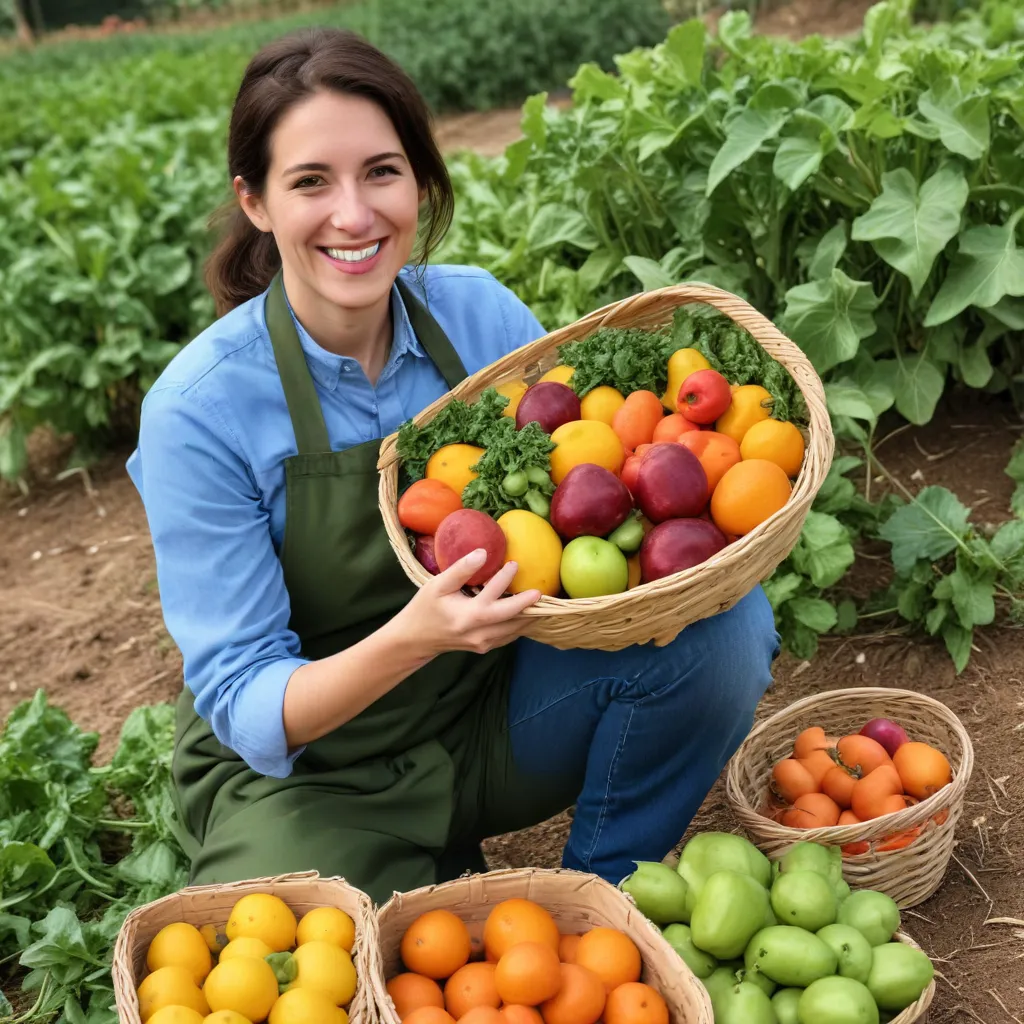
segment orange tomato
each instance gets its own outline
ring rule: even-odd
[[[808,829],[833,826],[838,823],[840,808],[831,798],[821,793],[810,793],[799,797],[792,808],[783,815],[783,824],[789,827]]]
[[[789,803],[794,803],[799,797],[817,791],[817,786],[813,777],[806,767],[794,758],[787,758],[775,763],[772,774],[772,785],[775,791],[785,800]]]
[[[834,764],[822,779],[821,786],[822,792],[829,796],[843,809],[850,809],[852,802],[852,791],[857,780],[843,767]]]
[[[803,463],[805,448],[804,438],[799,429],[792,423],[773,419],[765,419],[752,425],[744,435],[740,447],[743,459],[766,459],[777,464],[792,478],[797,476]]]
[[[729,469],[741,461],[740,449],[736,442],[726,435],[710,430],[698,430],[679,435],[678,442],[691,450],[697,457],[707,477],[709,495],[713,493],[721,479]]]
[[[841,852],[846,856],[853,856],[865,853],[870,849],[870,844],[866,841],[857,841],[841,845]],[[837,823],[839,826],[854,825],[861,823],[859,818],[850,810],[843,810]]]
[[[739,461],[724,472],[711,497],[711,513],[714,523],[727,535],[741,536],[751,531],[786,505],[791,493],[791,485],[783,470],[773,463],[765,460]]]
[[[855,782],[851,798],[851,807],[855,814],[863,821],[875,818],[886,812],[883,808],[887,799],[892,796],[902,796],[902,785],[896,769],[890,764],[882,764],[872,772]]]
[[[893,762],[906,792],[919,799],[925,799],[937,792],[952,781],[951,767],[947,758],[937,748],[922,742],[906,742],[898,747],[893,758]]]
[[[699,426],[686,420],[680,413],[672,413],[662,418],[656,426],[652,436],[652,444],[660,441],[669,442],[676,442],[683,432],[699,431]]]
[[[651,443],[655,429],[663,418],[664,409],[658,396],[652,392],[644,390],[638,390],[627,396],[625,402],[616,412],[612,421],[612,427],[627,451],[634,451],[640,444]]]
[[[841,763],[850,770],[858,772],[861,777],[867,776],[879,766],[892,764],[892,760],[880,743],[864,735],[856,734],[842,737],[836,744]]]
[[[813,750],[828,750],[830,746],[833,746],[822,727],[813,726],[803,730],[794,741],[793,751],[795,758],[802,758],[808,756]]]
[[[814,780],[816,789],[822,791],[823,778],[837,765],[823,749],[813,750],[807,757],[799,759],[800,763],[808,770]]]
[[[922,830],[922,826],[917,826],[885,838],[875,846],[876,851],[886,851],[903,849],[915,840],[920,834]]]
[[[462,497],[447,484],[440,480],[423,478],[410,485],[398,500],[397,507],[398,518],[402,526],[418,534],[433,535],[444,518],[451,512],[463,508]]]
[[[859,824],[862,822],[853,811],[848,809],[842,811],[837,824],[841,826]]]

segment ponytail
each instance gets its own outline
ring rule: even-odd
[[[210,227],[215,229],[219,225],[223,229],[220,240],[206,261],[204,272],[205,284],[215,300],[216,315],[220,317],[263,292],[269,285],[282,263],[273,233],[259,231],[238,205],[236,200],[232,200],[211,217]]]

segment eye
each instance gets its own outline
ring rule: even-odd
[[[393,175],[396,176],[400,175],[398,168],[392,165],[380,165],[373,168],[369,173],[371,178],[382,178]]]
[[[307,189],[316,185],[323,180],[317,175],[307,175],[297,180],[293,187],[299,189]]]

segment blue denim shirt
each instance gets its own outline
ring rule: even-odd
[[[195,696],[196,712],[210,723],[217,738],[262,774],[285,778],[300,751],[287,749],[282,716],[284,692],[291,673],[303,663],[298,636],[289,629],[290,606],[279,557],[285,524],[285,459],[296,453],[294,436],[266,325],[262,294],[219,319],[177,353],[143,400],[138,446],[126,466],[144,504],[155,550],[160,599],[167,629],[183,654],[185,682]],[[389,434],[448,390],[443,378],[416,338],[397,288],[392,288],[393,341],[389,359],[374,387],[355,360],[325,351],[297,324],[334,451]],[[487,272],[476,267],[434,266],[420,272],[405,267],[401,277],[426,303],[471,374],[546,332],[525,304]]]

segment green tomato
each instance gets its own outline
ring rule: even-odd
[[[777,1019],[769,996],[754,984],[744,980],[720,991],[717,1003],[713,998],[712,1003],[715,1024],[777,1024]]]
[[[722,832],[703,832],[694,836],[683,848],[677,868],[678,872],[688,882],[689,890],[687,899],[688,909],[691,915],[694,909],[701,890],[708,877],[719,871],[732,871],[754,877],[765,889],[770,885],[771,865],[767,858],[749,841],[738,835]]]
[[[934,975],[934,966],[926,954],[921,950],[900,942],[877,944],[872,951],[872,962],[867,981],[867,987],[880,1008],[887,1011],[901,1011],[916,1001],[931,982]]]
[[[620,883],[619,888],[631,896],[642,914],[660,926],[685,920],[687,886],[685,881],[672,867],[660,862],[638,861],[636,870]]]
[[[779,862],[781,874],[791,871],[812,871],[824,877],[833,885],[842,880],[842,856],[840,847],[826,846],[809,842],[799,842],[789,849]]]
[[[827,926],[817,931],[816,935],[829,945],[838,957],[838,974],[843,977],[851,978],[862,983],[867,982],[872,962],[872,947],[862,933],[850,926],[836,923]]]
[[[787,987],[806,987],[816,980],[835,973],[839,961],[835,953],[818,935],[797,927],[780,925],[763,929],[753,936],[745,951],[745,965],[748,970],[758,970],[780,985]]]
[[[664,937],[696,976],[701,979],[708,978],[716,969],[718,965],[716,958],[698,948],[693,944],[690,927],[685,924],[674,923],[667,926],[663,932]]]
[[[739,980],[754,984],[771,997],[777,988],[777,984],[758,970],[748,970],[744,968],[738,973]]]
[[[699,948],[721,960],[741,956],[751,938],[763,925],[769,902],[768,891],[749,875],[727,870],[714,873],[705,881],[693,911],[690,922],[692,942]]]
[[[737,984],[738,980],[737,975],[738,968],[735,964],[719,965],[707,978],[701,980],[711,999],[713,1005],[725,990]]]
[[[832,884],[822,875],[808,870],[792,870],[781,873],[771,889],[771,906],[778,919],[783,923],[815,932],[827,925],[835,922],[838,909],[838,903]]]
[[[628,518],[606,538],[626,553],[632,553],[639,550],[644,537],[643,527],[637,518]]]
[[[798,1003],[798,1024],[879,1024],[879,1010],[868,989],[861,983],[852,979],[833,976],[817,980],[806,988]]]
[[[883,893],[869,890],[861,890],[850,894],[840,905],[836,920],[841,924],[849,925],[859,930],[873,947],[888,942],[899,929],[901,922],[901,917],[898,906],[890,897]]]
[[[798,988],[785,988],[777,991],[772,997],[772,1002],[779,1024],[799,1024],[798,1012],[797,1007],[804,989]]]

